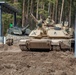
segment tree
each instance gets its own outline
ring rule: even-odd
[[[39,6],[39,0],[37,0],[37,8],[36,17],[38,20],[38,16]]]
[[[64,4],[64,0],[62,0],[62,5],[61,9],[60,20],[60,24],[62,19],[63,8]]]
[[[57,10],[58,4],[58,0],[56,0],[55,5],[56,6],[55,9],[55,23],[57,23]]]
[[[71,25],[71,6],[72,0],[70,0],[69,3],[69,28]]]
[[[27,10],[27,20],[29,16],[29,4],[30,0],[28,0],[28,1],[27,5],[28,3]]]
[[[52,19],[54,19],[55,9],[55,4],[56,0],[48,0],[49,6],[48,7],[49,11],[48,9],[49,13],[49,15],[50,15]]]
[[[18,2],[18,0],[14,0],[14,4],[16,2]]]
[[[49,1],[48,6],[48,13],[50,17],[51,14],[51,3]]]
[[[24,27],[25,23],[25,0],[23,0],[23,6],[22,17],[22,27]]]

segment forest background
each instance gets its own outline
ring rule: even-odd
[[[61,23],[63,20],[63,24],[64,26],[64,22],[67,21],[68,21],[69,25],[69,27],[73,26],[75,22],[75,12],[76,4],[76,0],[3,0],[15,7],[21,12],[19,13],[21,14],[17,15],[17,26],[22,27],[26,26],[28,24],[30,25],[30,29],[34,29],[36,26],[35,27],[36,23],[30,15],[31,12],[36,18],[36,19],[40,20],[38,19],[43,18],[44,20],[48,17],[46,16],[50,16],[55,22],[56,23]],[[7,30],[9,27],[9,25],[12,21],[13,23],[13,16],[12,14],[4,13],[2,15],[3,20],[2,18],[2,21],[4,29],[4,33],[5,35]],[[0,0],[0,1],[4,1],[2,0]]]

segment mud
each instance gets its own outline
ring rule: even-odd
[[[60,51],[44,51],[46,52],[42,51],[35,51],[37,50],[33,51],[23,51],[23,52],[20,50],[18,45],[14,45],[9,47],[7,45],[3,48],[5,49],[0,48],[0,75],[76,75],[76,58],[74,58],[74,53],[69,51],[64,51],[66,52]]]

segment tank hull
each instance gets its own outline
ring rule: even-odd
[[[53,50],[60,50],[69,49],[70,51],[71,47],[71,43],[73,39],[28,39],[24,40],[20,40],[20,44],[19,45],[21,50],[25,50],[38,49],[42,50],[42,49],[46,50],[44,49]]]
[[[32,39],[32,40],[25,40],[26,41],[22,40],[21,40],[19,45],[22,50],[21,46],[23,46],[24,45],[26,48],[25,49],[27,48],[28,50],[32,50],[32,49],[50,49],[51,50],[51,41],[50,40],[48,40],[47,39],[45,40],[45,39]],[[24,48],[24,47],[23,47]],[[23,50],[24,50],[24,49]]]

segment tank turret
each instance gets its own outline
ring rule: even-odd
[[[29,25],[26,26],[22,28],[16,27],[9,28],[7,31],[8,34],[12,34],[21,35],[27,34],[26,31],[29,26]],[[32,31],[28,30],[30,31],[28,34]]]

